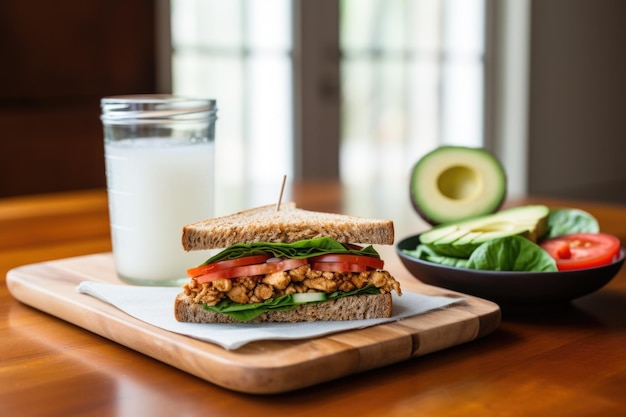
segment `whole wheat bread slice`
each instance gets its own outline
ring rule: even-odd
[[[248,323],[271,322],[338,321],[380,318],[389,318],[392,314],[392,296],[390,292],[385,294],[361,295],[350,296],[318,303],[304,304],[298,306],[294,309],[287,311],[273,311],[263,313]],[[181,322],[204,323],[238,323],[238,321],[228,315],[205,310],[201,304],[194,303],[192,299],[181,292],[175,300],[175,319]]]
[[[238,243],[273,242],[291,243],[301,240],[322,237],[330,237],[342,243],[391,245],[394,241],[394,229],[392,220],[374,219],[338,214],[311,211],[297,208],[293,202],[285,202],[277,212],[275,205],[262,206],[226,216],[214,218],[183,226],[182,244],[185,251],[225,248]]]

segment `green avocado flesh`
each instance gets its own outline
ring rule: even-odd
[[[459,222],[447,223],[436,227],[420,235],[420,243],[429,247],[437,253],[441,255],[457,257],[469,257],[474,250],[483,243],[490,240],[503,237],[518,235],[535,242],[546,233],[548,225],[549,207],[542,205],[529,205],[505,210],[492,214],[477,217]]]
[[[462,220],[492,213],[499,209],[506,195],[507,188],[505,171],[499,161],[490,153],[483,149],[458,146],[442,146],[423,156],[414,166],[411,174],[410,187],[411,202],[419,215],[430,224],[434,225]]]

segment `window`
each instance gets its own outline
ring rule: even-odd
[[[340,178],[347,183],[367,184],[376,181],[405,180],[412,165],[421,155],[442,143],[481,146],[484,142],[486,0],[327,0],[302,3],[311,8],[332,6],[336,11],[339,27],[337,41],[341,86],[337,110],[341,116],[338,142],[311,134],[304,137],[307,142],[340,143],[340,149],[329,147],[325,152],[338,154]],[[298,118],[293,109],[298,108],[293,92],[294,76],[294,38],[303,22],[296,20],[315,18],[311,10],[297,13],[291,0],[171,0],[172,66],[173,93],[210,96],[217,99],[219,108],[217,132],[222,160],[217,161],[219,179],[224,182],[259,181],[278,183],[284,174],[293,176],[300,159],[293,157],[295,132]],[[315,36],[300,53],[312,54]],[[321,23],[316,33],[325,30]]]
[[[440,144],[479,146],[483,145],[483,104],[485,0],[411,0],[399,1],[371,0],[346,0],[342,2],[341,21],[343,124],[341,143],[341,176],[346,182],[367,184],[376,181],[392,181],[404,179],[417,159]]]
[[[219,158],[216,162],[216,171],[220,181],[225,184],[242,182],[251,178],[279,182],[283,175],[292,174],[292,149],[291,38],[291,4],[289,0],[172,0],[171,5],[172,61],[172,91],[176,94],[194,96],[209,96],[218,100],[218,118],[216,130]]]

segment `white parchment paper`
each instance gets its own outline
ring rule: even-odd
[[[129,315],[159,328],[219,345],[228,350],[236,349],[250,342],[261,340],[270,340],[305,339],[353,329],[358,329],[393,321],[443,308],[463,301],[463,299],[438,296],[430,296],[406,291],[399,297],[394,293],[392,318],[348,321],[292,323],[219,324],[180,323],[174,317],[174,301],[181,288],[175,287],[143,287],[101,283],[85,281],[80,283],[77,289],[80,293],[95,297],[118,308]]]

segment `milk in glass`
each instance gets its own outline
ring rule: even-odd
[[[182,249],[181,238],[183,225],[210,218],[213,212],[214,143],[182,144],[166,139],[149,139],[136,141],[126,140],[107,143],[105,149],[112,241],[117,272],[124,279],[131,281],[170,281],[185,277],[185,270],[204,262],[208,257],[205,251],[186,252]]]

